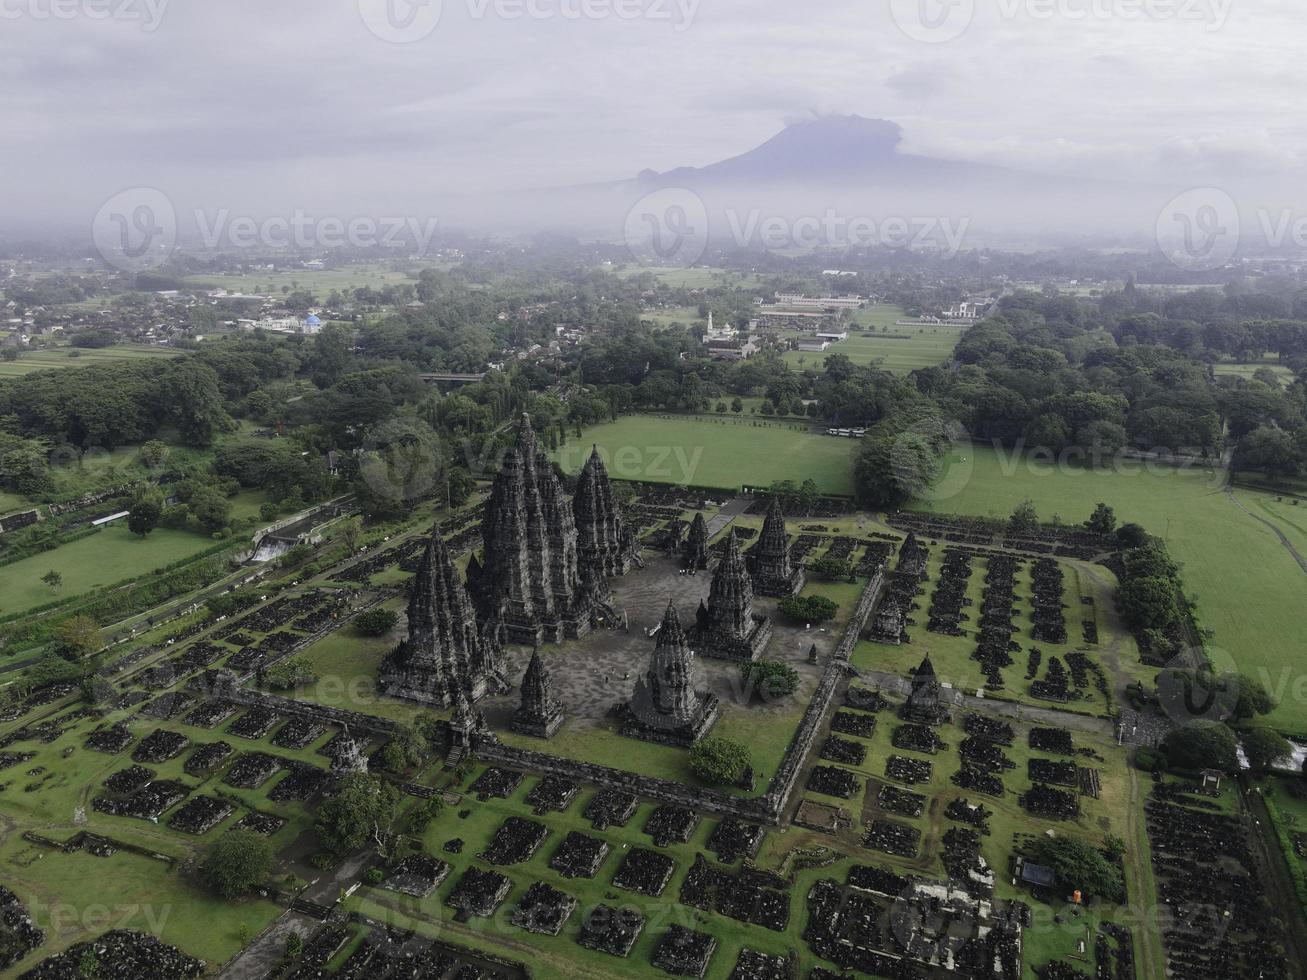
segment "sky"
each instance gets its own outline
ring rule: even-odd
[[[86,227],[105,202],[126,188],[156,187],[180,208],[260,215],[329,209],[341,214],[422,214],[454,195],[469,201],[510,189],[610,180],[727,158],[763,142],[791,120],[824,113],[854,113],[900,123],[906,151],[1052,173],[1186,183],[1294,185],[1307,155],[1301,99],[1307,25],[1295,0],[418,0],[114,0],[0,0],[0,161],[0,231]]]

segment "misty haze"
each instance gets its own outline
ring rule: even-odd
[[[0,0],[4,176],[0,191],[0,978],[568,980],[1264,980],[1307,977],[1307,139],[1301,121],[1303,18],[1289,0],[827,0],[222,0]]]

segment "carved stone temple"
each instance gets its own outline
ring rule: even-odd
[[[506,453],[493,485],[482,526],[484,557],[475,574],[483,609],[500,609],[509,641],[535,646],[541,642],[583,637],[595,627],[602,603],[598,594],[607,592],[603,570],[581,567],[577,527],[572,506],[565,498],[562,485],[537,441],[528,417],[524,416],[518,426],[515,444]]]
[[[755,593],[766,596],[785,598],[797,595],[805,583],[805,574],[802,565],[793,562],[790,554],[788,535],[779,498],[772,497],[759,540],[749,552],[749,563]]]
[[[462,696],[473,703],[489,693],[507,689],[498,668],[501,653],[499,621],[491,619],[479,626],[472,602],[458,575],[444,539],[434,534],[426,548],[415,578],[407,610],[407,636],[386,660],[381,669],[380,685],[389,695],[448,708]]]
[[[573,501],[574,522],[577,530],[579,559],[583,568],[591,569],[606,578],[623,575],[630,570],[636,551],[633,537],[626,525],[616,500],[606,469],[596,447],[581,471]]]
[[[709,536],[706,522],[701,511],[696,513],[686,537],[681,546],[681,568],[688,571],[697,571],[706,570],[709,566],[710,555],[709,548]]]
[[[705,656],[736,661],[753,661],[759,657],[772,635],[772,624],[769,618],[755,615],[753,611],[753,589],[751,579],[733,527],[727,537],[725,552],[713,575],[707,605],[701,604],[692,638],[697,650]]]
[[[658,632],[656,645],[647,674],[637,679],[631,699],[619,708],[624,735],[680,747],[690,747],[704,737],[717,721],[720,711],[719,699],[709,692],[696,690],[694,686],[694,656],[674,606],[670,602]]]
[[[904,720],[927,725],[947,724],[950,719],[950,712],[943,699],[943,690],[928,653],[914,673],[911,682],[911,691],[906,702],[901,709],[901,715]]]
[[[564,714],[560,703],[552,695],[549,674],[538,649],[533,652],[521,685],[521,705],[513,716],[510,727],[518,733],[544,739],[551,738],[563,724]]]

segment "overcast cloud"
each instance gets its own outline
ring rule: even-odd
[[[139,185],[159,187],[185,208],[223,207],[246,213],[285,213],[296,207],[368,213],[415,213],[456,195],[614,179],[731,157],[771,137],[787,120],[815,112],[856,113],[900,122],[911,152],[1066,174],[1167,181],[1297,181],[1307,149],[1302,117],[1304,17],[1292,0],[980,0],[970,26],[953,41],[909,37],[932,28],[910,23],[916,0],[565,0],[521,0],[444,0],[439,22],[419,42],[391,43],[370,30],[354,0],[0,0],[1,193],[5,228],[77,227],[116,191]],[[951,34],[969,0],[919,0]],[[395,0],[400,34],[404,13],[425,33],[432,7],[409,10]],[[363,0],[374,23],[381,0]]]

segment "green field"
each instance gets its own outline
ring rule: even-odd
[[[53,550],[0,567],[0,614],[16,613],[78,595],[100,587],[137,578],[211,548],[215,542],[199,534],[160,528],[143,539],[131,533],[123,521]],[[63,576],[62,587],[56,592],[42,582],[42,577],[53,569]]]
[[[887,334],[878,329],[873,333],[851,332],[848,339],[834,344],[824,353],[789,351],[783,356],[786,363],[803,370],[819,370],[827,357],[833,354],[844,354],[856,365],[876,365],[892,373],[903,374],[922,368],[942,365],[948,361],[965,328],[947,325],[930,325],[895,327],[891,318]]]
[[[1276,357],[1267,357],[1259,360],[1244,362],[1224,362],[1213,365],[1213,371],[1218,376],[1231,376],[1251,380],[1257,371],[1264,368],[1271,370],[1279,379],[1282,385],[1291,382],[1294,377],[1292,370]]]
[[[766,422],[753,419],[631,416],[590,428],[553,454],[567,472],[579,472],[594,445],[598,446],[612,478],[738,490],[742,486],[767,486],[777,480],[815,480],[823,492],[843,495],[852,494],[852,455],[856,442],[819,435],[799,423]]]
[[[1301,600],[1305,573],[1271,529],[1242,511],[1223,489],[1221,473],[1205,468],[1181,469],[1124,461],[1107,470],[1089,470],[1040,464],[983,447],[955,454],[939,500],[917,505],[919,510],[1006,518],[1025,497],[1034,501],[1042,520],[1084,521],[1099,500],[1112,505],[1122,522],[1136,522],[1166,539],[1173,556],[1182,563],[1187,593],[1197,600],[1199,624],[1215,631],[1208,651],[1218,668],[1234,663],[1257,674],[1282,701],[1271,722],[1292,732],[1307,732],[1307,672],[1303,671],[1299,638],[1307,628],[1307,614]],[[1280,526],[1287,537],[1307,548],[1307,532],[1289,524],[1291,506],[1275,503],[1272,495],[1241,489],[1235,494],[1239,503]],[[1299,524],[1307,529],[1306,510]]]
[[[63,368],[72,368],[125,361],[179,356],[179,352],[168,348],[153,347],[117,346],[100,349],[61,347],[23,352],[16,361],[0,361],[0,379],[21,376],[39,371]]]
[[[394,270],[383,264],[365,264],[330,270],[291,269],[253,274],[222,274],[190,276],[183,283],[190,288],[224,289],[234,292],[280,295],[287,291],[304,290],[312,292],[321,301],[333,290],[343,292],[367,286],[377,290],[387,285],[416,284],[416,274]],[[439,267],[434,261],[427,265]]]

